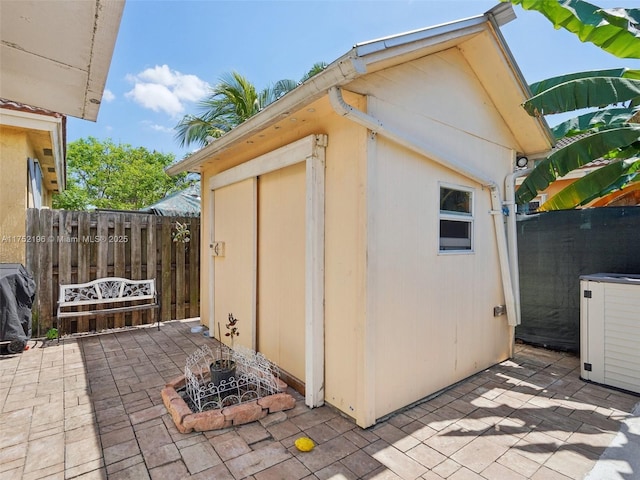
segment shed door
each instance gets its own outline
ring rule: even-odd
[[[215,329],[215,336],[219,339],[219,331],[224,339],[225,323],[230,312],[240,321],[239,328],[241,334],[240,343],[253,347],[255,343],[252,338],[254,334],[256,287],[255,275],[256,265],[255,243],[256,237],[256,182],[255,177],[214,190],[214,197],[214,224],[215,240],[225,241],[224,255],[214,256],[214,314],[215,324],[209,327]]]
[[[210,328],[216,328],[219,322],[223,329],[229,312],[240,320],[240,343],[258,350],[289,374],[304,383],[306,404],[311,407],[322,405],[324,401],[324,176],[326,135],[311,135],[213,176],[207,181],[212,194],[210,206],[212,226],[212,244],[225,243],[224,254],[211,255],[210,285],[205,287],[211,294]]]
[[[303,382],[305,381],[305,162],[301,162],[260,176],[258,182],[258,298],[257,331],[258,350],[284,370]]]

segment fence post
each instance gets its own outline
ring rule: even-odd
[[[38,274],[39,270],[39,246],[33,243],[26,243],[25,248],[25,267],[27,271],[33,278],[36,284],[36,293],[32,308],[32,314],[36,321],[36,337],[41,337],[41,322],[39,298],[40,294],[39,282],[40,278]],[[34,238],[43,239],[40,233],[40,225],[39,214],[40,210],[33,208],[27,209],[26,224],[26,235],[30,238]]]
[[[141,246],[142,242],[141,233],[141,215],[135,214],[130,217],[130,226],[128,238],[130,249],[130,269],[131,279],[136,280],[142,279],[142,257]],[[131,325],[140,325],[141,311],[133,311],[132,316]]]
[[[170,217],[161,217],[161,256],[160,260],[161,268],[161,276],[160,280],[161,284],[161,317],[163,321],[171,320],[172,314],[172,310],[171,306],[172,302],[172,243],[171,233],[172,227]]]
[[[156,221],[157,217],[152,215],[147,215],[147,221],[146,238],[147,242],[146,251],[146,279],[156,279],[156,287],[158,290],[158,277],[157,254],[158,245],[157,244],[157,230]],[[162,311],[156,312],[155,310],[151,310],[151,322],[158,321],[158,326],[162,316]]]

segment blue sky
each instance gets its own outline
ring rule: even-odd
[[[68,118],[68,142],[91,136],[175,155],[177,161],[197,147],[180,148],[174,137],[174,127],[186,113],[197,113],[196,102],[226,73],[236,69],[260,89],[283,78],[299,80],[314,63],[322,61],[329,63],[346,53],[354,44],[382,37],[481,14],[498,4],[498,0],[395,0],[391,1],[325,0],[254,1],[176,0],[127,0],[97,122]],[[574,35],[562,30],[556,30],[541,14],[515,6],[517,19],[502,27],[502,32],[524,76],[529,83],[553,76],[578,71],[616,67],[640,68],[640,61],[619,59],[590,44],[581,43]],[[637,0],[591,0],[602,8],[637,7]]]

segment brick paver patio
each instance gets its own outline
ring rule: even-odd
[[[474,376],[442,394],[364,430],[328,406],[310,411],[296,392],[297,406],[292,410],[270,414],[259,422],[217,431],[181,435],[163,406],[159,391],[167,381],[181,374],[187,355],[211,339],[189,331],[197,322],[176,321],[163,324],[161,330],[146,328],[64,339],[60,344],[35,342],[23,354],[0,357],[0,479],[195,479],[236,480],[357,479],[490,480],[517,479],[549,480],[586,478],[603,452],[610,447],[588,479],[640,478],[638,459],[629,458],[640,442],[637,418],[631,415],[640,398],[579,380],[579,360],[576,356],[518,344],[514,358]],[[308,454],[295,450],[294,441],[302,435],[312,438],[318,446]]]

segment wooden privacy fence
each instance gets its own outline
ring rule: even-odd
[[[200,219],[196,217],[167,217],[131,212],[83,212],[42,209],[29,209],[27,213],[26,240],[26,268],[33,275],[37,288],[33,311],[34,335],[41,336],[55,324],[55,312],[60,284],[83,283],[99,278],[113,276],[134,279],[155,278],[160,308],[156,314],[162,321],[195,317],[199,316]],[[158,319],[151,311],[139,311],[104,316],[89,316],[66,320],[63,332],[87,332],[150,323]],[[188,226],[189,242],[174,241],[177,222]]]

